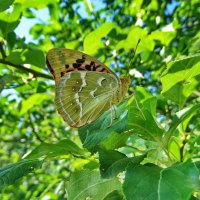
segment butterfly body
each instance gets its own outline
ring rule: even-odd
[[[58,111],[70,127],[81,127],[94,121],[106,111],[110,108],[115,104],[119,103],[124,97],[128,89],[130,82],[130,77],[125,77],[120,79],[109,69],[103,64],[94,58],[86,54],[77,51],[66,49],[57,49],[57,48],[49,51],[47,55],[47,65],[49,69],[53,75],[55,80],[55,103]]]

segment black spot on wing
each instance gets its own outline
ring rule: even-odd
[[[68,69],[69,67],[68,63],[67,65],[66,63],[65,68]]]
[[[85,62],[85,59],[81,58],[83,59],[78,59],[77,58],[76,63],[80,63],[81,64]]]
[[[82,65],[79,63],[73,63],[73,67],[76,68],[78,68]]]
[[[61,77],[62,77],[67,73],[64,71],[62,72],[61,73]]]
[[[87,64],[88,65],[85,65],[86,70],[87,70],[91,71],[91,66]]]
[[[90,66],[90,70],[92,71],[96,71],[95,64],[95,62],[93,61],[91,61]]]

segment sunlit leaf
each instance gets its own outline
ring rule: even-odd
[[[80,156],[84,156],[84,151],[78,147],[75,143],[68,139],[65,139],[58,142],[59,143],[51,144],[47,143],[43,143],[34,149],[31,153],[26,156],[26,159],[35,159],[40,158],[38,159],[45,158],[51,158],[60,156],[73,155]]]
[[[40,9],[43,8],[49,4],[53,4],[59,1],[57,0],[56,1],[52,0],[43,1],[37,0],[32,1],[20,0],[15,0],[15,2],[18,2],[22,4],[24,8],[28,8],[32,7]]]
[[[37,49],[32,50],[30,49],[18,49],[13,51],[12,51],[9,56],[7,56],[6,60],[14,64],[28,64],[37,66],[42,68],[43,67],[45,66],[45,58],[44,54],[41,50]]]
[[[151,33],[150,38],[154,40],[159,40],[162,44],[167,46],[173,39],[176,35],[176,33],[174,32],[167,32],[155,31]]]
[[[5,11],[0,13],[0,21],[3,21],[8,23],[12,23],[18,21],[20,17],[22,9],[22,5],[18,3],[17,3],[15,4],[14,4],[12,12],[9,13]]]
[[[99,48],[103,47],[103,42],[102,44],[101,39],[107,35],[114,27],[115,29],[115,25],[114,24],[110,22],[107,22],[105,23],[101,26],[89,34],[87,36],[84,41],[84,48],[85,52],[89,54],[93,54],[98,51]]]
[[[118,50],[122,48],[128,51],[131,49],[135,48],[139,40],[140,40],[140,42],[138,46],[136,54],[137,53],[139,53],[143,51],[143,50],[147,50],[152,51],[154,47],[154,41],[150,38],[148,37],[147,32],[147,31],[139,27],[133,26],[129,32],[127,38],[124,40],[122,40],[117,44],[116,49]]]
[[[30,96],[30,97],[22,102],[22,107],[20,113],[20,114],[24,114],[25,113],[35,105],[41,105],[39,104],[43,101],[51,98],[51,96],[47,94],[39,93],[37,93]]]
[[[198,84],[196,78],[199,79],[200,71],[199,65],[200,61],[200,55],[196,55],[187,57],[183,59],[172,62],[168,64],[167,68],[163,73],[161,79],[162,84],[163,88],[162,91],[163,95],[179,104],[179,106],[182,106],[189,95],[193,92],[195,88]]]
[[[68,194],[69,194],[69,200],[84,200],[88,198],[97,200],[101,200],[105,198],[108,194],[116,190],[121,190],[121,185],[117,178],[107,179],[102,179],[97,171],[92,171],[86,170],[82,171],[74,172],[70,178]],[[79,186],[77,188],[77,182]]]

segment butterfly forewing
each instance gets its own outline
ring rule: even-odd
[[[58,84],[61,77],[68,73],[72,71],[95,71],[114,74],[113,75],[115,76],[115,74],[102,63],[96,59],[88,55],[78,51],[68,49],[60,48],[54,48],[49,51],[47,55],[47,65],[49,69],[53,75],[55,80],[55,83]]]
[[[119,81],[116,77],[111,74],[107,73],[96,72],[86,71],[76,71],[67,74],[61,78],[60,82],[56,87],[56,104],[58,111],[63,117],[68,124],[72,127],[80,127],[90,123],[97,119],[100,115],[111,107],[112,103],[113,96],[115,95],[119,85]]]

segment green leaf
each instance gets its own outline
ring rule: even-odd
[[[27,63],[33,65],[43,68],[45,65],[45,57],[43,51],[42,51],[38,49],[29,49],[28,51],[24,52],[23,56],[25,57],[25,61],[24,61],[27,65]]]
[[[194,163],[187,161],[188,162],[176,164],[168,168],[162,169],[154,165],[134,166],[130,164],[126,171],[125,180],[123,187],[124,193],[127,199],[133,200],[131,199],[137,200],[141,199],[154,200],[188,200],[191,196],[193,192],[197,191],[200,187],[199,176],[199,172]]]
[[[111,30],[115,28],[115,26],[114,24],[110,22],[107,22],[92,32],[87,35],[84,40],[84,51],[89,54],[93,54],[97,52],[98,50],[104,46],[102,42],[101,43],[101,39],[107,35]]]
[[[100,200],[104,199],[107,195],[116,190],[121,190],[121,185],[117,178],[107,179],[102,179],[100,176],[99,172],[95,171],[83,170],[85,171],[80,171],[73,173],[71,177],[70,178],[68,192],[68,199],[71,200],[80,200],[91,199]],[[78,188],[77,186],[78,183]]]
[[[93,123],[83,127],[79,129],[79,135],[82,141],[84,147],[89,148],[93,148],[97,145],[104,141],[106,139],[111,135],[113,136],[112,133],[115,132],[119,135],[119,137],[115,137],[116,135],[114,137],[116,140],[112,142],[118,143],[118,138],[120,137],[120,133],[122,133],[125,129],[126,131],[126,126],[128,122],[127,119],[127,110],[125,107],[128,101],[124,101],[117,107],[115,111],[114,110],[110,110],[106,112],[98,119]],[[112,118],[114,114],[116,115],[116,119],[112,119]]]
[[[85,148],[93,148],[98,145],[105,149],[111,149],[118,148],[125,144],[129,136],[134,133],[139,134],[142,138],[146,138],[150,139],[154,141],[159,141],[163,134],[164,130],[158,126],[152,115],[146,108],[153,109],[150,103],[146,104],[147,100],[141,101],[145,107],[142,109],[142,104],[138,106],[138,102],[133,98],[128,101],[130,102],[125,101],[118,106],[116,110],[116,114],[117,118],[111,122],[112,115],[109,110],[103,114],[100,118],[93,123],[87,126],[85,126],[79,129],[79,135]],[[112,141],[112,144],[109,148],[109,145]],[[120,134],[122,132],[126,133]],[[154,101],[154,97],[152,101]]]
[[[123,194],[118,191],[114,191],[112,192],[105,197],[104,200],[124,200],[124,198]]]
[[[1,31],[3,36],[6,38],[8,33],[12,32],[18,25],[20,23],[19,19],[18,21],[9,23],[4,21],[0,20],[0,31]]]
[[[177,104],[178,104],[180,108],[182,108],[188,98],[196,89],[199,84],[199,82],[200,76],[198,76],[194,78],[191,78],[189,82],[185,82],[181,81],[172,86],[167,92],[163,93],[166,99],[170,99],[171,100]]]
[[[192,38],[191,39],[188,43],[189,52],[191,53],[195,53],[199,51],[200,47],[200,32],[199,32]]]
[[[74,41],[66,42],[64,43],[64,47],[70,49],[77,49],[80,44],[80,41],[78,40],[72,40]]]
[[[190,161],[188,161],[184,163],[177,164],[173,166],[162,170],[160,174],[159,187],[159,199],[172,200],[189,200],[193,192],[199,190],[200,188],[199,176],[199,172],[195,165],[195,164]]]
[[[188,81],[192,78],[200,74],[199,64],[200,60],[200,56],[198,53],[197,55],[189,56],[182,59],[171,62],[167,65],[167,69],[163,72],[161,79],[162,85],[163,85],[163,89],[162,91],[163,93],[170,89],[172,86],[181,81]],[[171,81],[172,80],[174,81]]]
[[[137,44],[139,39],[141,40],[139,45],[138,46],[136,54],[137,52],[137,54],[145,50],[152,51],[154,48],[154,41],[150,39],[150,37],[146,34],[148,34],[147,31],[139,27],[135,26],[133,26],[129,32],[127,38],[123,40],[122,40],[117,44],[116,49],[119,50],[123,48],[125,51],[129,51],[130,49],[135,48]]]
[[[10,6],[14,1],[15,0],[1,0],[0,12],[1,12],[9,8]]]
[[[4,88],[5,86],[10,84],[14,81],[13,80],[17,81],[15,80],[19,79],[19,77],[11,75],[3,75],[5,76],[0,76],[0,94],[1,92]]]
[[[123,134],[116,133],[118,132],[111,132],[113,133],[109,134],[109,137],[108,137],[104,140],[99,143],[99,147],[102,149],[109,150],[115,149],[125,146],[129,137],[133,134],[131,131],[127,131],[126,133],[125,130]]]
[[[24,64],[25,56],[24,58],[23,54],[25,50],[21,49],[17,49],[11,52],[10,53],[6,58],[6,61],[8,61],[15,64]]]
[[[146,155],[131,157],[132,158],[128,158],[126,155],[119,152],[115,150],[111,150],[107,151],[99,150],[100,169],[102,177],[107,178],[115,176],[119,173],[123,171],[125,171],[126,167],[131,163],[133,164],[131,165],[137,165],[141,162],[142,162]]]
[[[169,144],[168,143],[170,139],[175,133],[176,130],[179,125],[189,118],[190,118],[190,116],[197,112],[199,109],[200,111],[200,103],[197,104],[192,106],[189,106],[186,110],[185,108],[183,113],[179,116],[176,115],[173,119],[171,124],[169,130],[165,133],[163,141],[165,144]],[[180,111],[179,112],[180,114]]]
[[[12,63],[17,64],[30,64],[39,67],[43,68],[45,65],[45,57],[43,51],[42,51],[38,49],[17,49],[13,51],[7,56],[6,60]]]
[[[183,106],[183,105],[185,101],[188,97],[195,89],[198,83],[198,80],[197,75],[199,78],[200,72],[200,67],[199,69],[200,63],[200,55],[198,54],[196,55],[187,57],[183,59],[179,60],[177,60],[168,64],[167,68],[163,73],[161,79],[162,84],[163,88],[162,91],[163,95],[172,100],[176,102],[179,106]]]
[[[51,99],[51,96],[47,94],[41,93],[37,93],[30,96],[30,97],[22,102],[22,107],[20,113],[21,115],[25,113],[30,109],[36,105],[40,105],[42,101],[46,100]]]
[[[11,164],[7,166],[0,169],[0,187],[1,187],[7,184],[12,184],[18,179],[25,175],[26,175],[36,169],[41,167],[43,161],[36,159],[26,159],[28,160],[23,160],[13,164]]]
[[[6,11],[0,13],[0,29],[2,33],[2,35],[6,38],[7,38],[7,34],[11,32],[17,27],[20,22],[20,20],[22,9],[22,5],[18,3],[15,3],[13,7],[13,8],[12,12],[9,13]]]
[[[22,9],[22,5],[18,3],[15,3],[13,7],[13,8],[12,12],[9,13],[6,11],[0,13],[0,21],[3,21],[8,23],[12,23],[18,21],[20,18]]]
[[[164,130],[160,127],[158,125],[151,113],[144,107],[143,109],[142,107],[137,100],[138,99],[132,98],[128,106],[129,111],[128,112],[128,129],[130,130],[132,129],[134,133],[145,139],[148,139],[154,141],[159,142],[164,132]]]
[[[26,159],[46,158],[51,158],[61,156],[70,155],[68,154],[79,156],[84,156],[85,154],[86,153],[82,150],[84,149],[79,148],[75,143],[68,139],[64,139],[55,144],[43,143],[34,149],[31,153],[26,156]]]
[[[35,8],[40,9],[45,7],[49,4],[54,4],[58,2],[58,0],[54,1],[56,0],[47,0],[43,1],[37,0],[32,1],[22,0],[15,0],[15,2],[18,2],[22,4],[25,10],[25,8]]]
[[[126,171],[124,184],[123,185],[123,190],[127,200],[139,200],[143,199],[148,200],[158,200],[158,186],[160,175],[160,170],[161,170],[158,166],[154,165],[145,166],[139,165],[141,166],[135,166],[131,164],[130,164]]]
[[[144,89],[143,87],[137,86],[136,88],[135,97],[139,103],[141,103],[143,109],[147,109],[153,116],[156,116],[156,112],[157,98],[155,97]]]
[[[176,33],[174,32],[162,32],[157,30],[153,32],[152,32],[150,36],[151,39],[155,40],[159,40],[163,45],[168,46],[172,40],[173,40],[176,35]]]

